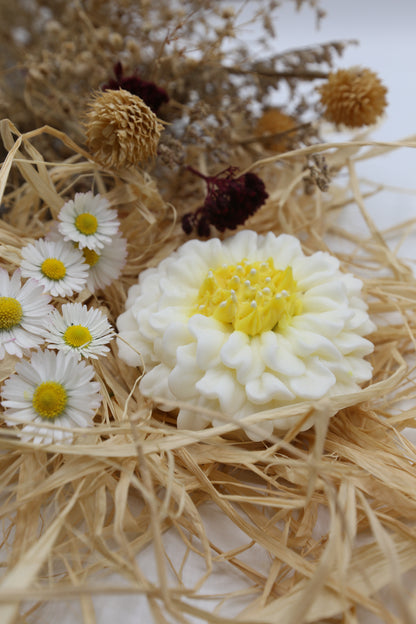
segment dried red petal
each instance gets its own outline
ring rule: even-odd
[[[123,76],[123,68],[119,61],[113,68],[116,78],[109,81],[102,85],[101,90],[110,90],[123,89],[141,98],[150,109],[155,113],[157,113],[161,105],[170,99],[166,91],[152,82],[146,81],[140,78],[136,73],[129,76]]]
[[[268,197],[263,181],[255,174],[250,172],[238,177],[234,177],[237,171],[236,167],[230,167],[216,176],[208,177],[193,169],[189,168],[195,174],[205,179],[207,186],[207,195],[203,205],[194,213],[187,213],[182,220],[182,228],[188,235],[195,226],[199,236],[210,236],[210,225],[214,226],[218,231],[222,232],[228,229],[232,230],[243,224],[249,216],[253,215]]]

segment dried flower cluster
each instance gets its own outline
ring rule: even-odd
[[[210,235],[210,226],[214,226],[220,233],[228,229],[233,230],[240,226],[263,205],[268,196],[263,181],[255,174],[250,172],[243,175],[237,176],[237,171],[235,167],[230,167],[216,176],[205,176],[192,168],[188,168],[194,173],[204,179],[207,185],[207,194],[203,205],[193,213],[186,213],[182,219],[182,228],[188,235],[195,228],[199,236],[206,237]]]
[[[321,98],[321,103],[324,109],[324,118],[336,124],[342,124],[351,128],[374,124],[383,113],[387,104],[386,96],[387,90],[380,80],[377,74],[365,68],[353,68],[349,69],[342,69],[330,74],[327,82],[318,88]]]
[[[89,104],[87,115],[86,129],[87,145],[96,160],[106,168],[120,169],[126,167],[135,166],[155,156],[160,136],[163,126],[155,115],[142,99],[123,89],[118,89],[95,93]]]
[[[166,91],[152,82],[146,81],[141,78],[135,73],[128,76],[124,75],[122,64],[119,61],[114,67],[115,79],[111,79],[106,83],[101,86],[102,90],[111,90],[122,89],[141,98],[150,109],[156,114],[163,103],[168,102],[169,97]]]
[[[232,11],[215,0],[191,0],[173,5],[169,0],[153,3],[125,0],[115,3],[111,0],[90,0],[80,3],[57,0],[34,0],[14,12],[7,3],[0,7],[0,33],[2,42],[9,42],[7,53],[0,57],[0,69],[4,78],[0,100],[0,117],[11,117],[22,132],[46,123],[66,132],[78,142],[85,139],[81,121],[85,114],[85,105],[92,90],[121,88],[142,98],[150,108],[170,124],[163,133],[161,147],[163,162],[175,168],[180,161],[192,162],[197,154],[203,154],[209,173],[234,163],[236,153],[247,138],[255,138],[258,114],[253,107],[253,101],[265,108],[281,86],[289,85],[291,106],[297,124],[302,122],[302,114],[310,107],[299,88],[303,82],[325,77],[346,44],[337,41],[272,56],[269,43],[275,35],[274,17],[279,8],[275,0],[259,3],[251,0]],[[259,33],[262,60],[253,62],[244,46],[236,45],[231,50],[228,43],[240,37],[245,24],[247,7],[260,26]],[[162,166],[157,172],[172,195],[181,198],[181,189],[175,188],[175,177]],[[296,0],[296,6],[311,5],[320,17],[321,13],[317,0]],[[49,159],[53,160],[62,145],[47,145]],[[18,31],[25,44],[12,43],[13,34]],[[311,137],[294,132],[294,143]]]
[[[277,108],[268,108],[261,116],[258,121],[255,129],[256,133],[262,140],[262,144],[268,149],[275,151],[282,152],[289,148],[291,143],[296,135],[294,131],[296,127],[296,119]]]

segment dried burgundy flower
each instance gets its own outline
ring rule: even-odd
[[[205,176],[191,167],[187,167],[190,171],[204,179],[207,185],[207,195],[203,205],[194,212],[185,214],[182,219],[182,227],[185,233],[190,234],[195,227],[199,236],[207,238],[210,234],[210,226],[214,226],[218,231],[222,232],[226,229],[235,229],[244,223],[246,219],[255,213],[268,197],[263,181],[255,174],[250,172],[236,177],[238,169],[234,167],[229,167],[216,176]]]
[[[157,113],[160,107],[164,102],[168,102],[169,97],[166,91],[155,84],[141,79],[136,73],[129,76],[123,76],[123,68],[121,63],[117,62],[113,69],[116,78],[110,80],[101,87],[102,90],[112,90],[123,89],[141,98],[154,113]]]

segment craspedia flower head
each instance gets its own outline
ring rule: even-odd
[[[119,169],[134,166],[155,156],[160,136],[163,126],[155,115],[142,99],[123,89],[99,91],[91,98],[86,116],[86,126],[87,146],[96,160],[102,165],[107,168]]]
[[[71,442],[74,436],[68,429],[75,427],[91,427],[93,423],[92,419],[101,402],[99,382],[92,381],[94,374],[93,367],[77,361],[76,355],[60,352],[36,351],[30,361],[22,361],[16,364],[16,373],[6,380],[2,389],[2,406],[6,409],[3,416],[6,423],[11,426],[18,424],[24,425],[18,432],[23,441],[32,440],[36,443],[46,444],[54,442]]]
[[[355,67],[350,69],[341,69],[329,75],[327,82],[318,88],[321,103],[324,109],[324,116],[327,120],[336,124],[343,124],[348,127],[357,128],[375,123],[385,110],[387,103],[386,95],[388,90],[382,83],[376,73],[368,69]]]
[[[361,383],[371,378],[372,367],[363,357],[373,351],[373,344],[363,336],[374,330],[361,295],[362,281],[340,271],[339,261],[328,253],[320,252],[305,256],[297,239],[289,235],[260,235],[252,231],[244,230],[222,242],[215,238],[206,241],[190,240],[156,267],[144,271],[129,292],[125,311],[118,319],[120,357],[133,366],[145,365],[145,372],[139,386],[143,395],[169,401],[187,401],[195,407],[207,408],[234,420],[270,409],[358,391]],[[178,428],[199,429],[212,421],[206,415],[181,407],[178,416]],[[298,417],[294,417],[261,422],[262,436],[266,439],[275,428],[285,430],[298,423]],[[313,422],[309,418],[301,427],[309,428]],[[248,427],[247,435],[259,438],[258,431],[254,436]]]

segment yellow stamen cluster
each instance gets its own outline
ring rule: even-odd
[[[98,261],[100,257],[98,253],[91,249],[87,248],[84,247],[82,250],[85,261],[89,266],[94,266]]]
[[[98,222],[96,217],[89,213],[82,213],[76,217],[75,222],[75,226],[79,232],[85,235],[89,235],[94,234],[97,230],[98,226]]]
[[[42,273],[48,278],[54,281],[58,281],[64,278],[66,274],[66,268],[63,262],[55,258],[48,258],[44,260],[40,268]]]
[[[63,336],[64,341],[70,346],[74,348],[83,346],[91,342],[92,338],[91,334],[88,328],[81,325],[70,325],[64,333]]]
[[[273,259],[269,258],[266,262],[249,262],[245,259],[239,265],[225,265],[219,268],[209,271],[199,291],[194,312],[207,316],[211,316],[220,321],[231,325],[234,330],[241,331],[252,336],[274,329],[277,325],[281,326],[289,321],[295,315],[301,313],[301,303],[293,276],[291,266],[283,270],[279,270],[274,267]]]
[[[15,298],[2,296],[0,299],[0,331],[6,331],[11,329],[19,324],[22,318],[23,314],[22,306]]]
[[[62,385],[54,381],[46,381],[37,386],[32,399],[32,404],[34,409],[38,415],[45,419],[53,420],[60,416],[64,410],[67,402],[67,394]]]

